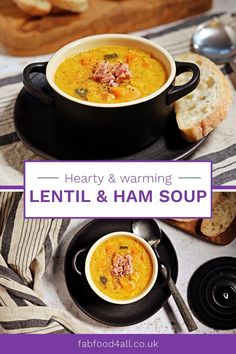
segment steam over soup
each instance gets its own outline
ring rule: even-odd
[[[98,289],[111,298],[117,300],[129,300],[137,296],[143,292],[150,283],[153,271],[153,266],[151,258],[145,247],[139,242],[131,237],[123,235],[119,236],[116,236],[101,243],[95,250],[91,258],[90,267],[90,271],[92,279]]]
[[[154,92],[164,85],[167,80],[167,73],[163,64],[148,53],[138,49],[124,46],[105,46],[92,49],[88,51],[77,54],[65,59],[58,68],[55,75],[55,83],[61,90],[73,97],[91,102],[102,103],[114,103],[125,102],[135,100],[148,95]]]

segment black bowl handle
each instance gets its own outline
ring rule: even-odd
[[[187,83],[183,85],[177,86],[172,85],[172,86],[167,94],[167,105],[171,104],[181,98],[185,96],[191,92],[198,86],[200,79],[200,71],[197,65],[193,63],[184,62],[180,62],[176,61],[176,76],[177,76],[185,72],[192,72],[193,74],[192,78]]]
[[[23,74],[23,82],[26,89],[28,91],[34,96],[38,98],[42,101],[48,105],[53,105],[54,103],[54,98],[51,94],[44,92],[41,88],[34,86],[36,85],[32,82],[31,75],[33,73],[41,73],[45,75],[46,75],[46,68],[48,63],[46,62],[37,62],[39,63],[34,63],[30,64],[24,69]]]
[[[80,250],[74,255],[74,256],[72,260],[72,263],[73,269],[79,276],[83,276],[82,272],[77,268],[77,259],[80,254],[88,250],[86,249],[88,248],[84,248]]]

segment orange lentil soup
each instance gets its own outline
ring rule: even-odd
[[[111,298],[117,300],[129,300],[141,294],[149,284],[152,276],[153,268],[151,257],[145,247],[139,242],[131,237],[122,235],[120,236],[116,236],[101,243],[95,250],[91,258],[90,271],[92,279],[98,289]]]
[[[73,97],[91,102],[111,104],[125,102],[135,100],[146,96],[154,92],[163,86],[167,80],[167,72],[163,64],[149,53],[138,49],[125,46],[105,46],[92,49],[88,51],[79,53],[65,59],[59,66],[55,74],[55,83],[64,92]]]

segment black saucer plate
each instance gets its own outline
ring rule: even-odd
[[[68,139],[58,133],[54,125],[56,117],[54,117],[52,108],[43,103],[29,93],[23,88],[18,96],[15,104],[14,117],[14,122],[16,131],[19,137],[27,147],[40,156],[47,159],[68,160],[94,160],[98,159],[102,160],[109,159],[109,156],[90,156],[86,155],[86,149],[80,142],[75,139]],[[173,117],[172,122],[163,136],[150,146],[136,153],[129,155],[115,157],[124,160],[178,160],[186,158],[190,155],[202,144],[205,138],[196,143],[189,143],[182,138],[176,123],[175,117]],[[49,90],[44,77],[40,74],[35,74],[33,79],[38,87],[42,87],[45,91]]]
[[[73,257],[78,250],[85,248],[89,249],[99,238],[111,232],[120,231],[125,231],[132,232],[131,223],[132,219],[123,219],[109,220],[93,220],[88,224],[74,237],[69,246],[65,258],[65,279],[70,294],[74,301],[80,309],[90,317],[99,322],[113,326],[126,326],[138,323],[148,318],[157,312],[164,304],[171,294],[167,288],[160,288],[157,281],[152,290],[142,299],[134,303],[126,305],[117,305],[104,301],[93,292],[84,276],[80,277],[73,269],[72,264]],[[178,260],[173,246],[167,236],[163,233],[163,238],[161,243],[158,248],[161,258],[170,265],[173,280],[176,281],[178,272]],[[83,271],[87,251],[81,254],[78,267]]]

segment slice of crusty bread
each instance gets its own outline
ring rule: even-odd
[[[32,16],[44,16],[51,12],[52,7],[52,3],[51,5],[50,1],[44,0],[13,0],[14,3],[24,12]]]
[[[213,214],[211,219],[203,219],[201,225],[200,229],[203,234],[208,237],[216,237],[223,233],[231,224],[234,220],[236,216],[236,193],[230,192],[221,193],[217,203],[213,209]]]
[[[222,121],[226,118],[232,101],[232,91],[226,78],[217,66],[210,60],[202,56],[192,53],[187,53],[175,58],[179,61],[193,62],[199,66],[201,74],[199,86],[194,91],[176,102],[175,107],[176,117],[178,126],[184,138],[190,142],[197,141],[207,135]],[[190,79],[192,74],[187,72],[180,75],[176,78],[176,85],[182,85]]]
[[[219,203],[221,198],[222,192],[213,192],[212,195],[212,208],[216,207],[218,203]]]
[[[72,12],[76,12],[78,13],[82,12],[86,10],[88,6],[88,1],[86,0],[50,0],[51,4],[61,9],[67,10]]]
[[[212,207],[214,208],[218,203],[220,199],[220,197],[222,193],[223,192],[213,192],[212,197]],[[180,222],[190,223],[197,220],[199,219],[187,219],[189,218],[185,219],[174,218],[171,220],[174,220]]]

